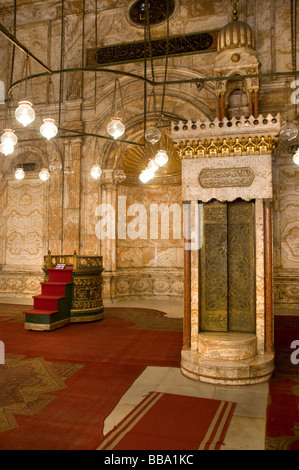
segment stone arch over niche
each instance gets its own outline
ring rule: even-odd
[[[196,83],[175,87],[169,84],[166,89],[164,108],[165,113],[177,120],[187,120],[190,116],[195,119],[210,120],[214,119],[214,111],[212,105],[215,94],[215,89],[211,84],[206,83],[203,89],[197,89]],[[143,122],[144,98],[144,84],[142,80],[137,80],[131,77],[119,77],[122,97],[123,109],[121,115],[128,131],[132,129],[133,134],[135,132],[134,128],[139,122]],[[112,116],[112,107],[115,85],[116,76],[112,75],[106,85],[104,81],[105,75],[103,77],[103,85],[101,89],[94,98],[92,105],[95,110],[96,117],[96,121],[90,121],[90,126],[93,128],[92,132],[96,132],[102,135],[106,132],[106,128]],[[151,113],[158,114],[161,108],[163,92],[163,86],[158,86],[153,88],[149,85],[147,91],[148,104],[147,114]],[[180,68],[173,68],[169,67],[169,73],[175,80],[186,79],[199,79],[205,77],[197,71]],[[164,82],[165,74],[165,68],[161,66],[155,66],[155,77],[156,81]],[[115,104],[118,111],[121,107],[121,102],[119,90],[117,90]],[[156,110],[153,109],[152,96],[153,91],[155,92],[156,102]]]
[[[236,76],[234,80],[229,80],[227,83],[226,103],[227,113],[227,118],[230,119],[233,117],[249,116],[249,93],[246,80],[241,76]]]
[[[29,145],[18,145],[15,152],[10,156],[6,157],[2,165],[0,170],[4,176],[12,176],[17,166],[24,166],[24,170],[31,174],[31,176],[38,175],[38,172],[43,168],[49,168],[49,153],[46,146],[46,142],[44,145],[39,148]],[[55,159],[59,159],[61,162],[61,158],[56,149],[55,148],[55,153],[51,154]]]

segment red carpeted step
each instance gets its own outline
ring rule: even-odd
[[[73,268],[71,267],[65,267],[67,268],[61,270],[53,268],[48,270],[49,274],[49,282],[62,282],[71,283],[72,281],[72,276]]]
[[[49,316],[54,314],[58,312],[57,311],[45,310],[44,310],[33,309],[29,311],[25,311],[22,313],[29,315],[42,315]]]
[[[51,295],[58,296],[65,296],[66,286],[70,285],[72,283],[60,282],[43,282],[41,283],[42,289],[42,295],[53,296]]]
[[[59,309],[58,304],[60,299],[64,299],[64,296],[55,296],[43,295],[33,296],[34,302],[34,307],[39,310],[52,310],[59,311]]]

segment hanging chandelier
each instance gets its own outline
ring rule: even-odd
[[[158,127],[150,127],[146,130],[145,135],[146,140],[152,144],[155,144],[160,141],[162,134]]]
[[[62,169],[62,165],[60,161],[58,160],[54,160],[50,163],[49,168],[50,172],[55,174],[61,171]]]
[[[90,172],[92,177],[96,180],[98,180],[100,178],[102,174],[102,170],[100,166],[99,165],[95,165],[91,168],[91,172]]]
[[[6,156],[10,155],[14,152],[14,148],[18,141],[18,139],[13,130],[9,129],[6,129],[1,137],[0,152],[4,154]]]
[[[17,144],[18,140],[17,136],[16,136],[14,131],[10,129],[6,129],[5,128],[4,133],[1,137],[1,142],[7,145],[11,145],[14,146]]]
[[[157,166],[161,167],[167,164],[168,160],[169,159],[166,151],[164,150],[159,150],[155,157],[155,162],[159,165]]]
[[[43,119],[44,124],[40,127],[40,134],[48,140],[50,140],[56,136],[58,132],[58,129],[56,125],[55,124],[55,120],[50,118],[47,118]]]
[[[25,175],[25,173],[22,167],[18,167],[15,171],[15,177],[17,180],[21,180],[24,179]]]
[[[115,117],[116,118],[112,118],[111,122],[108,124],[107,129],[108,133],[115,139],[117,139],[123,135],[125,131],[125,127],[123,123],[121,118]]]
[[[113,117],[107,127],[107,131],[115,140],[122,136],[125,132],[125,127],[120,116],[120,112],[123,112],[123,102],[120,81],[117,77],[114,86],[113,98],[112,103],[112,109],[111,113]],[[117,91],[119,92],[120,100],[120,108],[122,109],[117,110]]]
[[[32,103],[29,101],[20,101],[18,107],[15,112],[15,116],[17,121],[25,127],[26,127],[32,123],[35,119],[35,111],[34,111]]]
[[[50,173],[48,169],[44,168],[40,171],[39,176],[39,177],[42,181],[46,182],[50,177]]]
[[[299,166],[299,146],[298,149],[294,155],[293,158],[294,163]]]
[[[25,92],[20,90],[20,94],[17,100],[18,105],[14,114],[16,121],[26,128],[32,124],[36,118],[36,113],[34,109],[33,104],[27,92],[27,84],[30,83],[33,77],[30,70],[30,60],[33,60],[43,67],[48,75],[49,79],[49,83],[53,88],[53,84],[51,79],[53,72],[62,74],[63,67],[56,71],[52,70],[36,57],[26,48],[12,35],[4,30],[1,31],[12,41],[14,47],[18,46],[25,55],[23,73],[26,69],[22,79],[14,83],[10,82],[9,94],[16,84],[25,83]],[[112,108],[111,114],[112,118],[106,128],[108,133],[113,139],[117,140],[126,132],[126,128],[123,122],[123,101],[120,80],[116,78],[114,86],[114,90]],[[160,141],[162,134],[159,127],[163,113],[167,72],[167,64],[169,52],[169,16],[167,19],[167,35],[168,47],[165,74],[165,81],[162,100],[161,118],[153,125],[146,129],[146,110],[144,118],[144,143],[139,145],[145,146],[146,142],[155,145]],[[61,121],[61,99],[63,96],[63,88],[60,88],[59,117],[57,125],[53,118],[49,117],[42,119],[43,123],[39,128],[41,136],[48,140],[55,138],[59,132],[63,130],[60,125]],[[154,177],[156,172],[168,162],[168,157],[165,151],[160,150],[155,157],[149,163],[148,168],[145,169],[140,179],[143,181],[148,181]],[[152,6],[146,1],[144,4],[144,13],[145,43],[145,64],[150,59],[153,73],[153,63],[149,16],[149,9]],[[7,156],[12,154],[18,142],[18,138],[12,129],[6,129],[2,137],[0,147],[0,152]],[[42,181],[47,181],[50,177],[52,173],[56,173],[62,169],[62,164],[51,162],[48,169],[44,168],[40,171],[39,176]],[[92,178],[99,179],[102,173],[102,168],[98,165],[94,165],[91,170]],[[64,174],[72,176],[73,170],[67,166],[64,169]],[[15,174],[24,177],[25,174],[23,168],[18,168]],[[123,181],[127,176],[123,172],[118,175],[119,181]],[[61,35],[61,41],[63,40],[64,36],[62,28]],[[13,77],[13,61],[12,63],[11,78]],[[144,96],[146,101],[146,82]],[[123,142],[135,144],[137,142],[128,142],[127,140]],[[93,135],[95,134],[82,133],[82,135]],[[115,99],[118,92],[119,94],[119,99]],[[63,43],[61,42],[61,50],[63,51]],[[155,77],[153,76],[151,81],[155,82]],[[58,103],[53,95],[54,103]],[[64,12],[62,3],[62,18]],[[148,51],[150,51],[150,55],[146,56]],[[61,80],[60,86],[62,87],[63,81]],[[147,79],[145,72],[144,79]],[[63,54],[61,60],[63,64]],[[105,136],[97,136],[101,138]]]
[[[145,183],[149,182],[149,181],[155,177],[155,173],[152,169],[148,168],[144,170],[143,171],[139,177],[142,182]]]

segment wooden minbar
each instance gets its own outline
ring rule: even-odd
[[[75,251],[73,255],[52,255],[50,251],[44,258],[44,266],[45,280],[41,284],[42,289],[41,294],[33,297],[34,303],[34,308],[24,312],[25,318],[25,329],[41,331],[51,331],[65,326],[71,323],[90,322],[101,320],[104,314],[104,309],[102,295],[102,274],[104,270],[102,257],[84,256],[78,255]]]

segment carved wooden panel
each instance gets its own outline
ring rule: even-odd
[[[201,329],[204,331],[227,331],[227,326],[228,320],[227,315],[228,311],[227,258],[227,207],[225,203],[206,204],[203,208],[203,244],[201,256],[201,270],[202,274],[201,297]]]
[[[229,331],[250,332],[255,332],[255,247],[254,224],[254,203],[238,203],[228,204],[228,292],[229,296],[228,303],[229,317],[228,326]]]

